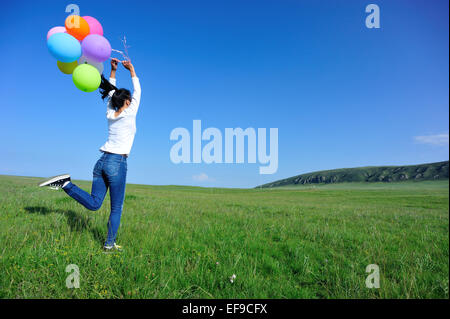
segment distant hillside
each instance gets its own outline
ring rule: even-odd
[[[394,182],[410,180],[420,181],[427,180],[436,180],[449,179],[449,161],[445,161],[434,163],[417,165],[403,166],[379,166],[369,167],[347,168],[321,171],[303,174],[269,183],[259,186],[265,188],[295,185],[300,185],[324,183],[359,182]]]

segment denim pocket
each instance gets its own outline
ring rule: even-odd
[[[121,162],[119,161],[108,161],[104,166],[104,171],[107,176],[114,176],[118,175],[121,164]]]

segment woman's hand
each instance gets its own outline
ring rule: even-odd
[[[115,78],[115,74],[117,69],[118,64],[120,61],[116,58],[112,58],[111,61],[111,73],[110,77],[113,78]]]
[[[120,61],[116,58],[112,58],[111,61],[111,70],[112,70],[116,71],[117,69],[118,64]]]
[[[134,68],[132,64],[131,65],[131,61],[123,60],[125,61],[122,61],[123,66],[130,71]]]
[[[132,61],[122,61],[122,63],[125,68],[130,71],[132,77],[135,77],[136,76],[135,72],[134,67],[131,62]]]

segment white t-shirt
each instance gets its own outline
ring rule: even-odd
[[[116,118],[114,114],[116,112],[111,106],[111,102],[108,100],[106,116],[108,122],[108,139],[104,145],[99,150],[117,154],[129,154],[133,143],[136,131],[136,116],[140,103],[141,91],[139,79],[136,77],[132,77],[132,82],[134,87],[134,91],[132,95],[132,100],[128,108],[124,109]],[[115,86],[116,82],[116,78],[110,78],[109,82]],[[110,98],[115,91],[114,90],[109,93]]]

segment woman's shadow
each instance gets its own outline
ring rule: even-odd
[[[67,223],[72,231],[83,232],[89,230],[92,234],[95,240],[103,244],[105,240],[103,233],[98,227],[93,228],[90,223],[90,220],[84,216],[79,214],[72,210],[56,209],[50,209],[46,207],[40,206],[28,206],[24,208],[28,213],[46,215],[52,213],[56,213],[64,215],[67,217]]]

